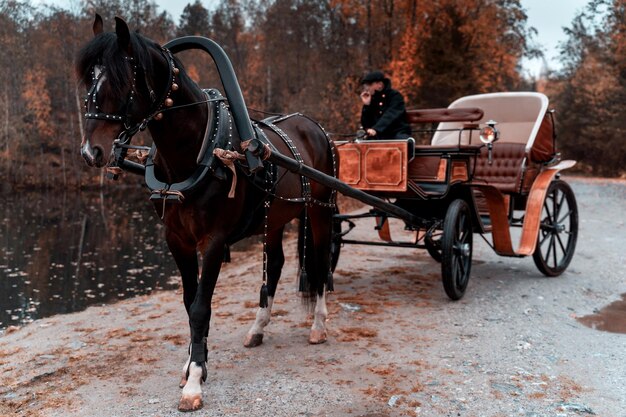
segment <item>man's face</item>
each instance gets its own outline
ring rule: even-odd
[[[381,81],[373,81],[375,82],[368,83],[364,83],[364,91],[366,91],[370,94],[374,94],[376,91],[380,91],[384,88],[384,83]]]

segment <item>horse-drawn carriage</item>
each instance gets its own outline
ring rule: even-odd
[[[332,283],[332,262],[337,260],[341,244],[350,243],[342,226],[356,217],[374,217],[384,244],[406,246],[392,240],[387,227],[389,217],[401,218],[417,237],[409,246],[424,247],[441,263],[445,290],[453,300],[463,296],[469,278],[474,234],[492,233],[495,252],[507,256],[531,256],[545,275],[558,275],[568,266],[575,248],[578,218],[575,198],[569,186],[557,178],[559,171],[574,165],[568,161],[559,162],[554,143],[553,123],[546,96],[535,93],[502,93],[465,97],[453,103],[448,109],[411,111],[410,122],[433,124],[431,146],[416,145],[413,140],[357,141],[333,144],[319,124],[304,115],[296,114],[251,121],[229,58],[215,42],[201,37],[178,38],[162,46],[130,30],[124,20],[116,18],[115,33],[104,32],[102,18],[97,15],[93,25],[94,38],[80,50],[75,69],[87,92],[80,154],[90,166],[106,169],[115,178],[122,170],[144,175],[154,204],[165,226],[165,239],[181,274],[184,304],[189,317],[190,338],[189,357],[182,371],[180,410],[191,411],[202,407],[201,383],[207,379],[207,346],[212,298],[227,246],[251,234],[264,234],[263,280],[256,319],[246,336],[245,347],[261,345],[285,259],[282,247],[284,224],[299,217],[301,226],[299,243],[300,289],[315,306],[309,340],[313,344],[326,342],[326,292]],[[188,77],[175,53],[192,49],[203,50],[214,59],[226,96],[213,89],[202,90]],[[364,215],[335,214],[335,190],[375,208]],[[146,160],[138,163],[126,159],[131,149],[140,148],[130,143],[134,134],[148,128],[154,141]],[[511,243],[510,226],[522,226],[521,243],[516,250]]]
[[[549,110],[547,97],[541,93],[518,92],[475,95],[458,99],[447,108],[407,111],[411,124],[432,126],[420,131],[430,133],[430,145],[416,145],[414,140],[376,140],[336,142],[340,157],[339,178],[351,186],[388,200],[393,198],[394,204],[412,215],[391,214],[383,209],[375,208],[364,214],[336,214],[335,219],[335,261],[341,244],[371,244],[425,248],[442,266],[442,278],[445,291],[450,298],[456,300],[463,297],[470,275],[474,233],[492,235],[492,242],[486,241],[499,255],[519,257],[530,255],[541,272],[549,276],[559,275],[566,269],[573,255],[576,243],[578,220],[576,201],[571,188],[559,178],[559,171],[571,167],[574,161],[560,161],[556,150],[553,111]],[[373,217],[380,241],[357,241],[348,239],[347,234],[354,226],[354,218]],[[407,229],[415,231],[414,240],[398,242],[391,239],[388,217],[399,217],[405,220]],[[520,227],[522,231],[518,248],[513,248],[510,227]]]

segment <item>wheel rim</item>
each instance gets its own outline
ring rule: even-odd
[[[547,195],[543,205],[539,238],[537,244],[542,258],[546,266],[552,270],[558,270],[563,268],[564,263],[568,261],[568,256],[575,238],[575,234],[573,229],[574,225],[575,208],[565,192],[560,187],[556,187]]]

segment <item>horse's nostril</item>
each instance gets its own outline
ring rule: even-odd
[[[92,148],[95,165],[98,167],[102,167],[104,164],[104,151],[102,147],[97,145],[96,145],[92,147]]]

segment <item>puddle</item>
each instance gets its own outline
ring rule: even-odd
[[[581,323],[593,329],[616,333],[626,334],[626,294],[622,294],[622,300],[615,301],[594,314],[578,318],[577,320]]]

